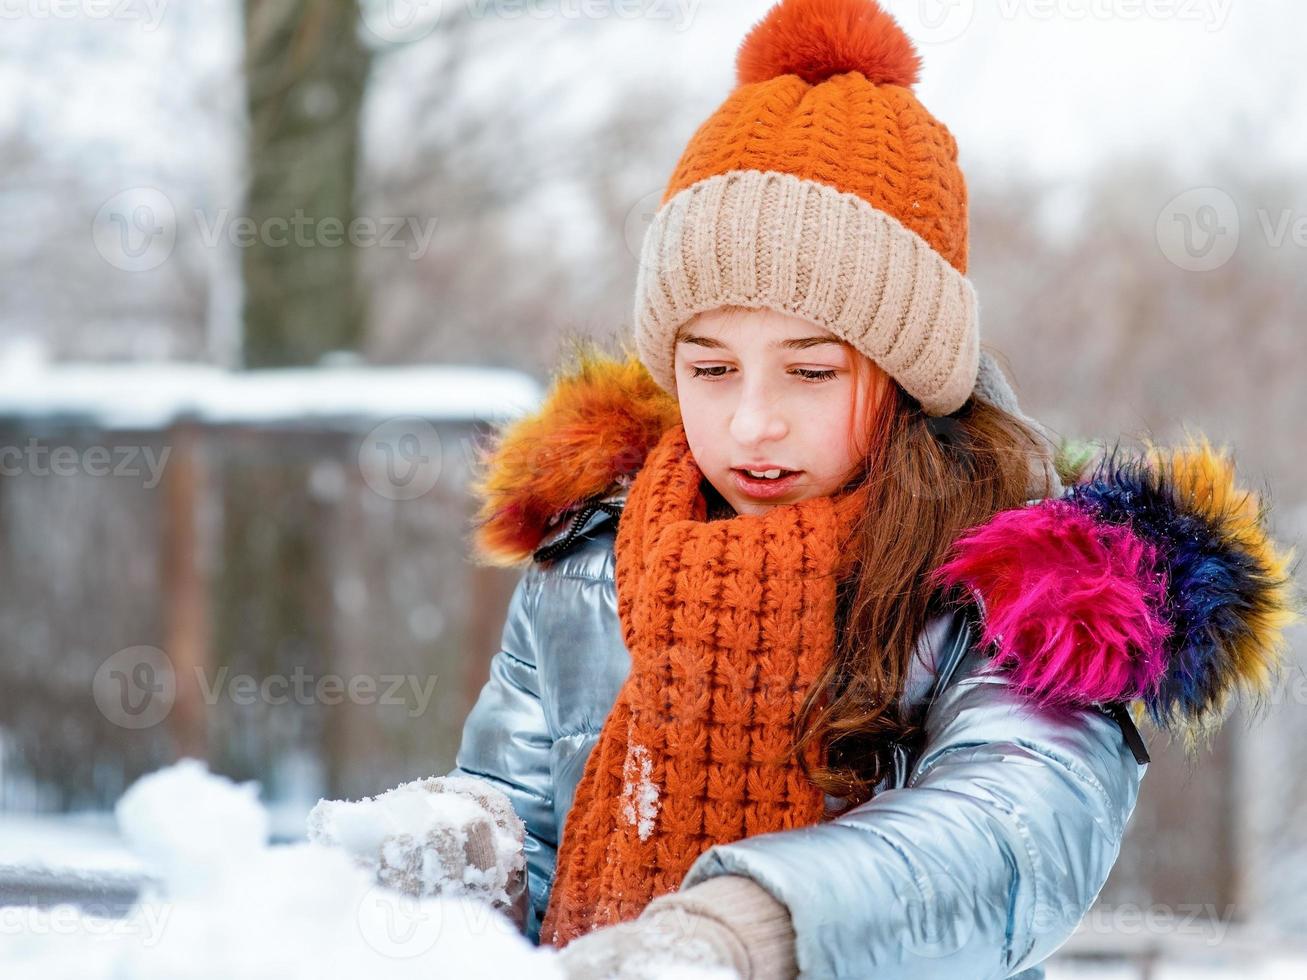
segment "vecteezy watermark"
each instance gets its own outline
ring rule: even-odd
[[[1220,188],[1208,186],[1189,189],[1169,200],[1159,214],[1156,225],[1156,239],[1165,258],[1173,264],[1188,271],[1210,271],[1224,266],[1236,253],[1241,241],[1242,225],[1239,206],[1229,193]],[[1277,211],[1263,207],[1256,210],[1256,227],[1266,245],[1274,249],[1289,247],[1307,250],[1307,216],[1286,208]]]
[[[381,885],[375,885],[366,890],[355,912],[359,929],[367,945],[377,952],[390,958],[405,959],[423,955],[434,947],[441,935],[442,921],[439,913],[440,905],[433,901],[424,901]]]
[[[293,703],[301,706],[350,704],[405,708],[410,719],[423,715],[429,707],[438,676],[391,673],[345,675],[333,673],[314,675],[298,664],[290,674],[273,673],[260,676],[235,672],[223,665],[210,677],[198,664],[192,668],[197,689],[204,704],[211,707],[224,700],[238,706],[262,705],[279,706]],[[170,657],[159,647],[142,645],[124,648],[107,657],[97,670],[92,685],[93,698],[102,715],[114,725],[135,730],[152,727],[166,720],[177,699],[178,673]]]
[[[443,13],[443,0],[360,0],[360,15],[365,29],[378,39],[388,44],[410,43],[429,36],[440,23]]]
[[[437,429],[428,421],[415,415],[389,419],[373,428],[362,440],[357,455],[358,464],[365,483],[381,497],[394,501],[413,500],[429,492],[437,484],[442,466],[442,445]]]
[[[140,21],[144,31],[153,31],[158,28],[169,0],[0,0],[0,20],[34,19],[61,20],[85,19],[96,20]]]
[[[194,211],[202,243],[207,247],[215,247],[223,237],[235,247],[246,248],[258,245],[277,248],[293,245],[301,248],[318,247],[335,248],[347,244],[357,248],[408,248],[408,259],[417,260],[426,255],[435,232],[438,219],[430,218],[421,221],[414,216],[354,217],[347,223],[336,217],[314,218],[297,208],[292,217],[271,216],[257,222],[248,216],[232,217],[230,209],[222,208],[211,221],[201,210]],[[400,234],[410,232],[410,238]]]
[[[1036,20],[1104,21],[1109,20],[1135,21],[1142,20],[1165,20],[1203,24],[1208,31],[1215,31],[1224,27],[1235,0],[995,0],[1000,17],[1011,20],[1021,15]]]
[[[996,0],[995,9],[1000,18],[1006,20],[1024,18],[1034,21],[1118,21],[1163,20],[1201,24],[1210,32],[1224,28],[1235,0]],[[894,9],[893,13],[908,34],[918,43],[935,44],[952,42],[962,36],[973,24],[977,10],[976,0],[917,0]]]
[[[88,937],[137,937],[141,947],[154,947],[159,943],[173,908],[171,903],[150,901],[136,904],[128,916],[117,916],[106,911],[103,915],[93,914],[75,905],[63,903],[48,907],[38,907],[35,903],[21,904],[16,903],[0,907],[0,935],[61,936],[81,935]]]
[[[530,19],[598,20],[603,19],[672,21],[674,31],[681,32],[689,27],[701,0],[467,0],[460,4],[460,16],[478,20],[501,19],[505,20]],[[365,29],[378,39],[388,44],[409,43],[428,37],[441,23],[444,13],[442,0],[361,0],[361,18]]]
[[[1060,908],[1040,902],[1034,913],[1034,928],[1042,932],[1077,931],[1098,935],[1114,935],[1185,936],[1202,941],[1205,945],[1214,946],[1222,942],[1234,917],[1235,906],[1227,903],[1222,911],[1213,903],[1153,903],[1145,905],[1126,903],[1097,903],[1086,912],[1076,902]]]
[[[933,44],[947,43],[956,40],[966,32],[974,21],[976,10],[975,0],[916,0],[916,2],[904,4],[901,9],[896,7],[893,12],[906,32],[918,43]]]
[[[903,925],[903,948],[915,957],[935,960],[966,953],[979,923],[1004,919],[1010,912],[1007,906],[1010,896],[992,889],[978,888],[972,875],[936,871],[914,876],[894,885],[894,900],[886,911]],[[1222,942],[1234,917],[1235,906],[1227,903],[1222,910],[1213,903],[1181,903],[1177,904],[1095,903],[1090,908],[1070,897],[1064,902],[1049,902],[1039,897],[1020,918],[1024,928],[1036,934],[1069,936],[1076,932],[1097,935],[1187,936],[1212,947]],[[835,936],[837,925],[824,923],[816,927],[817,936]]]
[[[146,478],[142,486],[151,490],[158,485],[171,450],[171,446],[165,446],[157,454],[152,446],[113,446],[97,445],[79,448],[67,445],[50,446],[42,444],[36,437],[29,437],[26,446],[0,445],[0,476],[30,475],[39,477],[85,475],[139,478],[143,473],[140,463],[144,462]]]
[[[1271,692],[1266,700],[1270,707],[1289,705],[1300,707],[1307,706],[1307,676],[1302,667],[1295,665],[1291,668],[1284,670],[1277,679]]]
[[[364,892],[356,908],[356,922],[365,943],[380,955],[396,959],[412,959],[430,952],[443,937],[458,943],[460,938],[499,936],[507,939],[521,936],[518,928],[509,917],[487,902],[455,896],[451,899],[439,900],[435,897],[415,897],[380,884],[374,884]],[[432,975],[448,975],[448,963],[442,962],[443,969]]]
[[[219,668],[212,681],[197,669],[196,675],[204,704],[212,706],[224,699],[234,704],[244,706],[259,704],[277,706],[293,703],[304,706],[351,704],[407,707],[410,718],[421,716],[429,705],[437,679],[436,675],[419,676],[411,674],[355,674],[348,677],[338,674],[311,675],[298,664],[290,674],[268,674],[259,678],[247,673],[232,673],[227,666]]]
[[[291,216],[270,216],[257,221],[248,216],[233,215],[231,209],[221,208],[211,217],[199,208],[190,213],[200,242],[206,249],[215,247],[225,241],[234,247],[247,248],[259,245],[269,247],[336,248],[348,245],[357,248],[406,249],[408,259],[416,261],[426,255],[437,228],[438,218],[420,219],[414,216],[355,216],[347,222],[335,216],[315,217],[298,208]],[[154,270],[170,258],[175,248],[179,225],[178,211],[168,196],[156,188],[143,186],[120,191],[102,205],[92,221],[92,242],[104,261],[122,271],[139,272]]]
[[[595,20],[608,19],[631,20],[673,21],[673,30],[682,31],[689,27],[701,0],[466,0],[469,14],[478,18],[520,19],[524,17],[534,19]]]
[[[1282,209],[1273,216],[1269,209],[1259,208],[1257,212],[1259,225],[1267,242],[1271,247],[1279,248],[1288,243],[1298,248],[1307,249],[1307,215],[1300,215],[1289,209]]]

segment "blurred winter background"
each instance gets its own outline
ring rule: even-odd
[[[471,449],[479,433],[537,400],[566,331],[616,338],[628,328],[638,242],[681,148],[731,88],[734,48],[771,0],[145,0],[0,0],[0,747],[0,902],[129,901],[139,868],[116,836],[110,809],[134,778],[188,754],[235,778],[258,780],[279,840],[302,838],[304,813],[321,796],[356,797],[450,768],[463,716],[484,679],[515,576],[467,560]],[[887,0],[925,58],[919,97],[957,135],[971,194],[971,274],[982,299],[983,337],[1001,352],[1027,411],[1070,437],[1177,439],[1187,426],[1233,446],[1245,480],[1270,493],[1277,534],[1296,544],[1306,528],[1307,86],[1300,68],[1307,13],[1300,4],[1222,0]],[[1051,968],[1061,976],[1299,976],[1307,909],[1307,791],[1304,644],[1295,633],[1295,661],[1265,717],[1236,716],[1197,768],[1154,738],[1153,761],[1120,861],[1094,910]]]

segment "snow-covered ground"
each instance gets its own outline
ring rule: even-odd
[[[139,875],[145,871],[142,862],[124,845],[111,813],[91,812],[63,815],[37,815],[0,813],[0,868],[22,867],[60,871],[76,870],[91,874]]]
[[[532,946],[508,917],[482,901],[461,897],[413,897],[379,883],[377,874],[357,855],[368,840],[380,847],[397,833],[421,831],[459,814],[447,801],[424,804],[425,793],[399,786],[386,801],[341,802],[318,815],[348,839],[349,849],[312,840],[269,847],[270,815],[258,799],[257,783],[238,784],[210,773],[199,760],[187,759],[138,780],[116,804],[117,838],[98,820],[64,824],[68,834],[38,862],[51,822],[30,822],[25,838],[19,821],[10,821],[15,833],[0,854],[0,863],[53,867],[73,865],[102,878],[144,873],[147,877],[140,898],[121,915],[92,912],[71,903],[0,906],[0,976],[64,980],[234,980],[269,977],[339,980],[450,977],[490,980],[516,976],[555,980],[564,978],[554,949]],[[720,972],[674,969],[658,976],[667,980],[727,980]]]
[[[552,950],[535,950],[506,918],[482,903],[444,899],[415,900],[383,887],[344,850],[311,841],[269,847],[270,816],[257,799],[257,783],[238,784],[211,774],[198,760],[185,760],[136,782],[116,805],[117,828],[130,853],[124,853],[104,826],[77,828],[46,861],[50,864],[78,863],[106,875],[147,871],[154,880],[123,917],[99,916],[63,903],[44,908],[11,906],[0,909],[0,932],[4,932],[4,976],[196,979],[200,980],[262,976],[332,978],[556,976]],[[30,861],[32,843],[17,836],[6,843],[5,862]]]

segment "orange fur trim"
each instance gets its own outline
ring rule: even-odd
[[[506,567],[526,564],[556,519],[594,495],[615,491],[621,480],[635,474],[664,431],[680,419],[677,401],[657,385],[634,353],[624,350],[618,358],[607,353],[590,338],[574,338],[573,354],[558,370],[539,410],[501,426],[488,442],[476,446],[477,464],[470,490],[482,501],[474,521],[471,558],[478,563]]]

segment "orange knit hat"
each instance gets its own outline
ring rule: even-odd
[[[737,54],[737,87],[693,136],[676,167],[644,239],[636,286],[635,341],[640,358],[660,386],[674,394],[675,331],[697,313],[725,305],[772,309],[806,319],[843,338],[886,370],[931,415],[945,415],[959,408],[973,391],[979,360],[978,304],[967,271],[967,192],[953,135],[923,107],[911,90],[920,70],[920,56],[897,22],[873,0],[782,0],[746,36]]]

